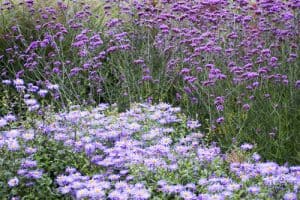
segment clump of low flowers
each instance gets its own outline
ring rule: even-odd
[[[262,162],[259,154],[255,152],[255,144],[244,143],[239,145],[232,151],[244,158],[240,160],[229,159],[230,155],[223,152],[216,143],[208,144],[204,141],[205,135],[198,130],[202,124],[198,121],[189,119],[181,113],[181,109],[165,103],[161,103],[153,105],[147,103],[131,104],[131,109],[118,114],[116,107],[101,103],[97,107],[85,109],[79,106],[71,106],[68,111],[56,113],[47,113],[43,119],[36,118],[29,129],[25,126],[13,127],[9,123],[13,116],[5,116],[1,118],[0,150],[1,154],[0,177],[1,188],[0,193],[5,199],[20,199],[24,197],[32,199],[36,196],[44,199],[46,194],[50,199],[110,199],[114,200],[123,199],[201,199],[205,200],[214,199],[276,199],[295,200],[299,197],[300,175],[300,166],[282,166],[274,162]]]

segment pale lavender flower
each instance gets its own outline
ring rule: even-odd
[[[225,118],[223,117],[218,117],[220,118],[216,119],[216,121],[218,124],[222,124],[224,122]]]
[[[16,151],[20,150],[21,147],[19,143],[16,139],[8,139],[7,142],[7,146],[8,150],[12,151]]]
[[[261,159],[261,157],[258,153],[255,152],[254,154],[253,152],[252,159],[257,162]]]
[[[81,190],[77,190],[76,193],[76,199],[83,199],[88,197],[89,195],[89,190],[87,189],[79,189]]]
[[[260,187],[256,186],[250,186],[247,190],[249,193],[257,195],[255,194],[258,194],[260,191]]]
[[[66,194],[70,193],[72,188],[69,186],[61,186],[63,187],[59,187],[58,189],[61,194]]]
[[[42,177],[43,173],[41,170],[31,170],[33,171],[28,171],[27,176],[29,178],[36,179],[40,179]]]
[[[215,184],[207,186],[207,190],[211,193],[220,192],[224,190],[224,186],[218,183],[215,183]]]
[[[245,151],[251,150],[253,147],[253,145],[251,144],[245,143],[241,145],[241,149]]]
[[[202,125],[198,122],[200,121],[194,120],[188,120],[187,123],[187,127],[190,129],[194,129],[199,127]]]
[[[5,136],[8,138],[18,138],[19,137],[21,133],[19,129],[11,129],[11,130],[6,132]]]
[[[24,100],[26,105],[29,106],[34,106],[38,104],[38,103],[36,99],[26,99]]]
[[[292,192],[287,192],[289,193],[286,193],[283,197],[284,200],[297,200],[297,194]]]
[[[48,85],[47,83],[47,88],[50,90],[58,90],[59,89],[59,85],[55,84],[53,84],[49,83]]]
[[[24,80],[22,79],[16,78],[18,79],[16,79],[12,82],[14,82],[14,85],[19,86],[24,85]]]
[[[9,114],[5,116],[4,119],[8,121],[6,122],[11,122],[16,121],[16,116],[11,114]],[[0,127],[1,127],[1,126],[0,125]]]
[[[118,190],[115,190],[111,191],[108,195],[109,199],[114,200],[125,200],[129,199],[129,197],[128,193],[122,192]]]
[[[233,183],[228,185],[227,184],[226,189],[229,191],[235,191],[240,189],[241,187],[241,185],[236,183]]]
[[[248,104],[244,104],[242,108],[244,109],[242,110],[248,111],[250,109],[250,105]]]
[[[103,189],[100,187],[95,187],[91,189],[90,188],[89,195],[92,199],[99,199],[104,198],[105,194],[105,190],[104,192]]]
[[[37,152],[37,148],[30,147],[26,147],[25,152],[25,153],[29,154],[33,154]]]
[[[185,200],[192,200],[196,198],[196,196],[193,192],[185,190],[186,191],[181,191],[180,193],[180,197],[184,199]]]
[[[2,83],[6,85],[9,85],[13,82],[10,80],[2,80]]]
[[[7,120],[3,119],[5,118],[0,118],[0,128],[6,126],[8,124]]]
[[[34,133],[32,132],[27,132],[22,134],[22,139],[23,137],[24,141],[30,141],[34,139]]]
[[[145,200],[150,198],[151,196],[150,192],[148,190],[141,188],[137,188],[135,189],[134,189],[131,191],[132,199],[137,200]]]
[[[10,187],[14,187],[18,185],[19,183],[19,179],[16,177],[13,178],[8,181],[8,184]]]
[[[41,97],[45,97],[47,95],[48,91],[49,90],[41,89],[38,91],[38,93]]]
[[[37,161],[29,159],[26,159],[21,162],[21,167],[24,168],[32,168],[37,166]]]

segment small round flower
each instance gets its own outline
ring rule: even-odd
[[[17,172],[18,175],[24,176],[28,171],[27,169],[19,169]]]
[[[195,129],[201,126],[201,122],[200,124],[199,121],[195,120],[188,120],[187,123],[187,127],[190,129]]]
[[[30,94],[24,94],[24,99],[29,99],[31,97]]]
[[[58,189],[61,194],[69,194],[67,193],[71,192],[71,187],[69,186],[61,186],[63,187],[59,187]]]
[[[219,117],[221,118],[216,119],[216,121],[218,124],[222,124],[224,121],[225,120],[224,117]]]
[[[241,187],[241,185],[236,183],[231,183],[233,184],[229,184],[226,188],[227,190],[231,192],[234,191],[239,190]]]
[[[47,95],[48,91],[49,90],[42,89],[38,91],[38,93],[41,97],[45,97]]]
[[[67,167],[66,170],[67,173],[72,174],[76,172],[77,170],[75,168],[71,167]]]
[[[91,143],[89,143],[85,145],[84,148],[87,155],[90,155],[94,153],[96,149],[95,145]]]
[[[18,185],[19,183],[19,179],[16,177],[13,178],[8,181],[8,184],[10,187],[14,187]]]
[[[209,185],[207,188],[207,189],[210,193],[219,192],[220,192],[224,190],[224,186],[219,183],[214,183],[216,184]]]
[[[18,138],[20,135],[20,131],[17,129],[13,129],[11,130],[6,132],[6,134],[5,134],[7,138]]]
[[[105,195],[105,191],[104,193],[103,188],[99,187],[94,187],[96,188],[92,188],[89,192],[90,193],[89,196],[93,198],[91,199],[100,199],[104,197]]]
[[[245,144],[241,145],[241,149],[245,151],[250,150],[254,147],[253,146],[252,144],[244,143]]]
[[[25,149],[25,153],[29,154],[33,154],[37,152],[37,149],[32,147],[28,147]]]
[[[76,195],[76,199],[83,199],[87,197],[88,197],[89,193],[90,192],[86,189],[79,189],[81,190],[77,190]]]
[[[283,197],[284,200],[297,200],[297,194],[291,192],[287,192],[289,193],[286,193]]]
[[[15,139],[11,139],[7,140],[7,142],[8,150],[13,151],[17,151],[21,148],[18,141]]]
[[[7,123],[8,122],[16,121],[16,116],[12,115],[13,114],[9,114],[4,117],[5,119],[6,121],[7,119]]]
[[[10,85],[12,83],[11,80],[2,80],[2,83],[6,85]]]
[[[224,110],[224,106],[222,105],[217,105],[217,110],[219,111],[223,111]]]
[[[119,190],[120,191],[124,191],[129,188],[129,186],[127,182],[123,181],[120,181],[115,184],[115,189]]]
[[[35,99],[26,99],[24,100],[26,105],[28,106],[32,106],[37,105],[37,100]]]
[[[27,173],[28,178],[36,179],[40,179],[42,177],[43,173],[41,170],[31,170],[33,171],[28,171],[28,175]]]
[[[128,199],[128,195],[127,193],[116,190],[114,190],[108,194],[109,199],[116,200],[123,200]]]
[[[199,178],[198,185],[200,186],[207,185],[208,184],[208,180],[205,178],[201,178],[200,180]]]
[[[145,189],[140,188],[136,188],[131,191],[131,195],[133,196],[133,199],[141,200],[145,200],[150,198],[151,195],[149,191]]]
[[[257,162],[261,159],[261,157],[258,153],[255,152],[254,154],[253,152],[252,159]]]
[[[250,186],[247,190],[249,193],[254,194],[258,194],[260,191],[260,187],[256,186]]]
[[[159,187],[166,186],[168,184],[166,180],[159,180],[157,183],[157,184]]]
[[[185,186],[186,188],[186,189],[194,191],[195,189],[196,191],[196,185],[193,183],[189,183]]]
[[[33,106],[29,106],[28,109],[30,112],[38,110],[40,107],[40,106],[41,105],[37,104]]]
[[[59,85],[55,84],[51,84],[51,83],[46,86],[49,90],[58,90],[59,89]]]
[[[120,175],[114,174],[111,175],[107,178],[112,181],[116,181],[120,179]]]
[[[2,118],[0,120],[0,128],[6,126],[8,124],[7,120],[6,120]]]
[[[29,141],[34,139],[34,133],[32,132],[27,132],[22,134],[22,138],[26,141]]]
[[[167,146],[171,144],[172,143],[172,139],[168,137],[162,137],[159,142],[161,145]]]
[[[278,166],[279,165],[273,162],[264,162],[266,163],[261,163],[257,164],[257,168],[259,173],[263,175],[267,175],[276,174],[277,172]]]
[[[21,79],[18,78],[13,81],[15,83],[13,84],[17,86],[24,85],[24,81]]]
[[[299,89],[300,89],[300,80],[297,80],[295,83],[295,87]]]
[[[244,109],[242,110],[248,111],[250,109],[250,105],[248,104],[244,104],[242,108]]]
[[[21,162],[21,166],[23,169],[36,167],[37,165],[37,161],[29,159],[25,159]]]
[[[181,191],[180,193],[180,197],[184,199],[185,200],[190,200],[195,199],[196,195],[193,193],[189,191],[185,190],[186,191]]]

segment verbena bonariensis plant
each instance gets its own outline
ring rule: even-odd
[[[188,119],[180,112],[180,108],[172,107],[164,102],[156,105],[145,104],[132,104],[131,110],[121,113],[117,113],[116,107],[111,107],[106,104],[101,104],[95,108],[83,109],[79,106],[72,106],[68,112],[48,113],[43,120],[35,119],[33,124],[27,128],[22,127],[8,128],[10,122],[14,121],[11,116],[6,116],[0,119],[0,128],[7,130],[1,131],[0,142],[1,161],[0,170],[1,197],[8,199],[18,199],[22,198],[33,199],[39,198],[56,199],[132,199],[136,200],[151,199],[183,199],[187,200],[200,199],[206,200],[219,199],[276,199],[295,200],[299,197],[300,175],[300,166],[282,166],[272,162],[261,162],[259,154],[253,153],[256,147],[247,143],[235,148],[234,153],[223,154],[217,144],[205,145],[203,139],[204,135],[199,130],[201,124],[197,121]]]
[[[61,101],[53,101],[58,105],[69,100],[76,103],[118,102],[120,110],[124,110],[132,102],[143,100],[157,102],[162,100],[182,107],[185,112],[200,119],[207,134],[207,141],[219,141],[222,148],[231,147],[234,142],[241,143],[246,142],[255,143],[264,159],[275,160],[281,163],[287,162],[299,163],[300,140],[299,133],[300,101],[299,38],[299,9],[300,5],[298,0],[265,0],[259,1],[245,0],[231,1],[227,0],[175,1],[105,1],[95,2],[83,1],[79,2],[67,1],[48,2],[40,1],[4,1],[1,7],[1,78],[6,79],[22,78],[27,81],[49,82],[61,85]]]

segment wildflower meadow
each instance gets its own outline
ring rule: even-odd
[[[160,200],[237,200],[241,199],[296,200],[300,198],[300,13],[300,0],[47,0],[2,0],[0,6],[0,199],[16,200],[41,199],[144,200],[149,199]]]

